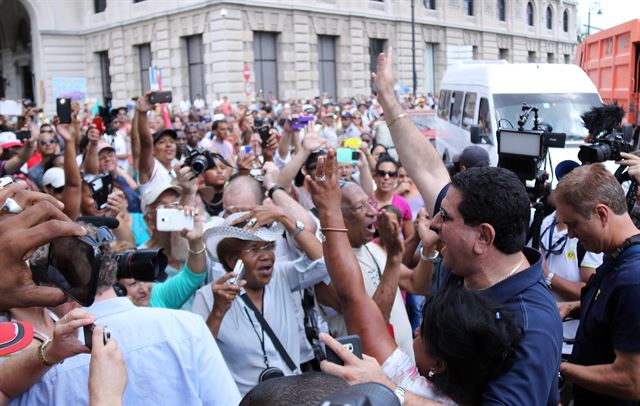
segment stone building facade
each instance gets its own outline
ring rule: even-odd
[[[375,67],[375,52],[390,45],[394,47],[399,83],[410,87],[413,82],[411,0],[11,0],[0,0],[0,97],[17,98],[31,95],[51,111],[55,105],[54,83],[56,79],[70,77],[86,79],[86,96],[95,98],[112,97],[114,104],[125,104],[144,90],[148,64],[162,68],[164,87],[173,90],[174,102],[201,93],[210,103],[217,94],[227,95],[232,100],[244,100],[246,90],[256,91],[261,88],[283,98],[313,97],[324,91],[341,97],[370,93],[370,70]],[[511,62],[539,62],[568,63],[573,60],[577,35],[577,0],[415,0],[415,51],[418,94],[438,90],[438,84],[448,64],[455,58],[506,59]],[[242,73],[246,64],[250,71],[250,89],[246,89]]]

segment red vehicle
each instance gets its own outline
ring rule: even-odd
[[[638,113],[640,98],[640,19],[635,19],[603,31],[587,36],[577,49],[575,62],[585,71],[595,84],[604,103],[616,102],[626,110],[625,123],[633,124],[636,128],[635,133],[639,131],[640,117]]]
[[[435,127],[436,127],[435,110],[411,110],[407,112],[414,123],[421,132],[430,140],[432,144],[435,143],[436,134]]]

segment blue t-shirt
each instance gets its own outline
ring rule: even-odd
[[[562,323],[555,300],[544,282],[540,252],[525,247],[523,253],[532,266],[482,291],[490,299],[505,306],[514,316],[524,332],[522,340],[516,349],[516,358],[512,368],[491,382],[482,397],[482,405],[548,405],[557,406],[560,400],[558,389],[558,375],[562,345]],[[458,285],[462,288],[463,279],[453,274],[443,266],[440,271],[437,283],[431,289],[436,289],[442,286]]]
[[[633,353],[640,353],[640,281],[640,245],[634,245],[626,250],[616,259],[606,255],[601,266],[597,268],[596,273],[582,290],[580,322],[571,358],[572,363],[588,366],[595,365],[612,364],[616,358],[614,350]],[[639,401],[626,401],[593,392],[583,387],[574,384],[575,405],[640,405]]]

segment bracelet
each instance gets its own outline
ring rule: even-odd
[[[405,398],[405,389],[397,385],[393,391],[397,398],[401,406],[404,404]]]
[[[551,272],[550,272],[545,279],[545,283],[551,290],[552,286],[552,280],[555,276],[555,273]]]
[[[281,190],[286,192],[285,188],[277,184],[276,184],[269,188],[269,189],[266,194],[269,199],[273,199],[273,195],[277,190]]]
[[[50,367],[55,365],[55,363],[52,363],[47,360],[44,353],[46,349],[52,342],[52,338],[49,338],[43,342],[39,347],[37,352],[38,358],[45,366]],[[63,360],[58,363],[61,364],[65,361]]]
[[[407,117],[408,115],[408,114],[403,112],[390,120],[387,124],[388,129],[389,128],[398,120],[404,117]]]
[[[320,228],[320,231],[324,233],[325,232],[342,232],[347,233],[348,231],[348,229],[344,228],[336,228],[328,227],[326,228]]]
[[[206,248],[206,245],[203,243],[202,249],[201,249],[197,251],[192,251],[191,248],[188,248],[188,252],[191,254],[195,255],[199,255],[205,252]]]
[[[440,255],[439,251],[435,250],[433,256],[425,256],[423,252],[424,250],[424,245],[423,245],[420,251],[420,258],[425,261],[428,262],[434,263],[438,259]]]

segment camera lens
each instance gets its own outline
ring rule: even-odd
[[[202,173],[207,169],[208,165],[208,161],[205,156],[199,155],[195,157],[191,161],[190,165],[193,172],[197,175]]]
[[[597,143],[599,144],[588,145],[584,145],[580,146],[580,150],[578,154],[578,159],[583,163],[594,163],[603,162],[612,158],[613,154],[612,148],[608,145],[604,143]]]
[[[155,281],[161,281],[165,280],[167,275],[164,271],[168,263],[168,260],[162,249],[140,249],[136,250],[128,250],[111,254],[118,264],[117,275],[118,279],[125,278],[133,278],[137,280],[150,282]]]

